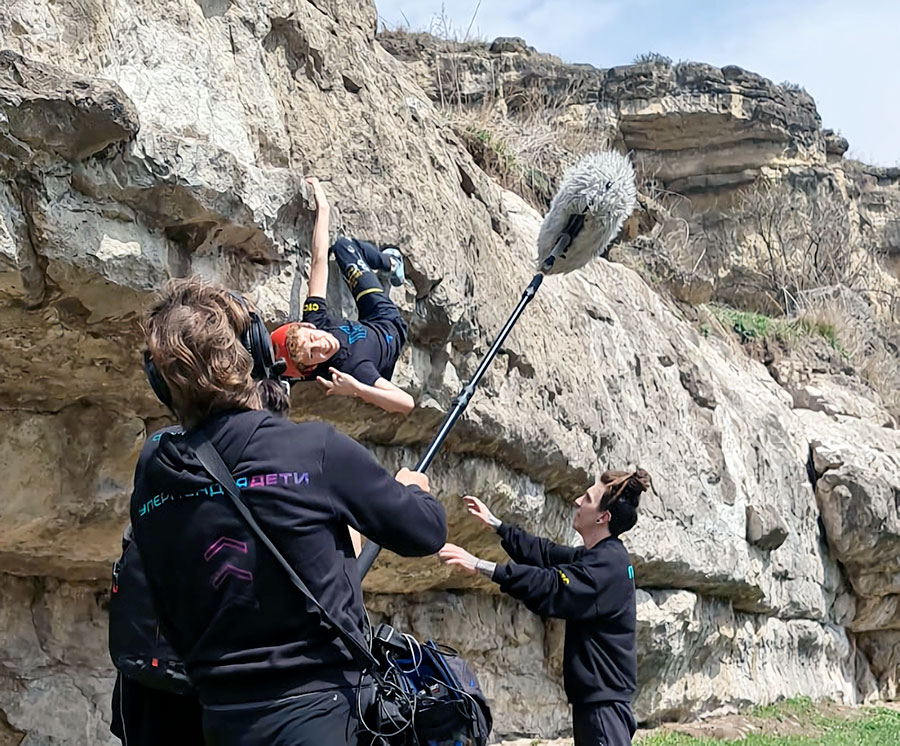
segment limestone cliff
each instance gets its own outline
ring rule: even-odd
[[[518,196],[503,190],[479,167],[417,68],[389,54],[377,39],[375,6],[363,0],[60,0],[23,0],[0,9],[0,127],[0,460],[5,478],[0,493],[0,743],[106,743],[111,670],[104,648],[107,578],[126,519],[132,467],[144,436],[166,420],[141,376],[137,319],[148,296],[166,277],[200,273],[247,292],[273,324],[296,315],[303,290],[313,214],[301,180],[316,173],[332,199],[339,231],[399,242],[407,253],[410,283],[392,295],[410,319],[411,341],[394,380],[416,396],[420,407],[406,421],[294,387],[296,417],[324,417],[370,444],[388,468],[413,462],[529,279],[540,216]],[[724,335],[701,335],[686,310],[666,301],[631,268],[600,260],[577,275],[549,279],[516,329],[432,471],[432,485],[449,510],[453,540],[499,558],[497,542],[464,520],[459,494],[480,493],[498,513],[558,540],[571,541],[570,502],[600,467],[641,463],[653,473],[655,486],[627,543],[635,559],[639,595],[641,687],[634,704],[640,721],[708,712],[800,693],[849,701],[897,695],[900,436],[877,421],[797,410],[798,399]],[[429,561],[406,562],[386,554],[366,582],[372,615],[456,646],[474,662],[495,708],[495,736],[561,734],[569,724],[560,682],[561,628]],[[622,71],[609,74],[610,95],[622,99],[621,132],[650,147],[701,125],[713,134],[721,101],[710,91],[710,110],[684,104],[683,125],[668,133],[662,111],[676,109],[681,78],[650,75],[640,86]],[[759,103],[749,117],[798,158],[813,158],[832,141],[820,131],[812,99],[799,95]],[[893,198],[892,176],[865,169],[870,205]],[[729,157],[734,171],[754,154],[783,159],[754,134]],[[667,177],[690,182],[710,175],[683,162]],[[750,73],[720,71],[725,85],[757,86]],[[329,301],[349,307],[337,281]],[[734,140],[737,124],[717,134]]]

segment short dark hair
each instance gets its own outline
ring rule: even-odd
[[[277,416],[288,417],[290,413],[291,403],[289,392],[282,382],[270,379],[265,379],[258,382],[258,387],[263,408]]]
[[[611,516],[609,524],[610,531],[613,536],[618,536],[627,531],[635,525],[637,520],[637,512],[641,494],[651,487],[651,479],[649,473],[639,468],[633,472],[609,470],[601,474],[599,482],[607,487],[606,491],[600,502],[600,511],[608,510]]]

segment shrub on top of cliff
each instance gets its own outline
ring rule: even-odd
[[[402,23],[389,24],[384,17],[378,15],[378,33],[385,33],[397,35],[407,34],[414,37],[419,36],[426,37],[452,43],[455,49],[463,52],[468,48],[484,48],[488,46],[486,40],[477,33],[477,28],[473,31],[476,18],[480,9],[480,0],[476,5],[472,15],[465,29],[457,25],[451,15],[447,12],[445,4],[442,3],[439,12],[433,13],[425,28],[412,29],[411,24],[401,9],[400,12],[403,19]]]
[[[603,150],[609,147],[609,131],[602,122],[594,121],[573,122],[569,112],[569,104],[578,97],[574,90],[561,94],[530,90],[518,96],[515,107],[506,106],[507,101],[487,99],[476,106],[446,104],[442,109],[478,165],[505,188],[517,193],[539,210],[545,211],[567,166],[589,151]]]
[[[649,51],[650,52],[640,53],[633,58],[633,64],[658,64],[670,66],[672,65],[672,58],[657,52]]]
[[[585,133],[571,130],[547,116],[530,117],[495,115],[483,119],[480,113],[463,110],[450,111],[452,124],[478,165],[505,188],[517,193],[536,208],[543,211],[547,209],[565,168],[583,154],[591,150],[603,149],[607,144],[599,138],[593,139]]]
[[[455,116],[454,124],[457,132],[475,161],[481,168],[503,187],[519,194],[537,208],[545,209],[549,203],[559,174],[546,172],[533,156],[534,152],[518,133],[501,121],[476,122],[464,116]]]
[[[444,3],[441,4],[440,12],[433,15],[429,24],[428,33],[446,41],[451,41],[464,44],[476,44],[480,46],[485,46],[487,41],[472,33],[474,24],[481,6],[481,0],[477,1],[474,8],[473,13],[464,32],[462,26],[456,26],[452,18],[447,12]]]
[[[778,85],[783,89],[787,91],[794,92],[798,92],[807,93],[806,89],[802,85],[785,80]]]
[[[479,9],[478,5],[467,27],[457,26],[443,4],[439,13],[433,14],[427,25],[414,29],[403,14],[403,21],[390,23],[379,14],[377,24],[377,39],[394,57],[404,60],[417,59],[423,50],[430,50],[440,62],[440,71],[436,77],[440,92],[441,102],[464,100],[462,77],[465,67],[460,61],[461,56],[486,52],[491,45],[472,29]]]
[[[507,141],[485,125],[470,123],[458,132],[476,163],[487,173],[504,186],[510,188],[517,184],[521,176],[522,169],[518,161],[516,154]]]

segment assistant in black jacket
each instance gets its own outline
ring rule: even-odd
[[[361,445],[322,422],[297,424],[262,411],[258,391],[251,377],[252,361],[242,341],[250,322],[246,308],[226,291],[191,279],[171,282],[147,317],[148,352],[172,393],[171,404],[186,433],[164,432],[149,442],[137,465],[131,505],[131,523],[164,634],[182,659],[204,709],[204,737],[209,746],[291,746],[357,743],[356,695],[360,666],[334,631],[290,581],[287,574],[243,520],[222,490],[203,469],[190,444],[190,434],[202,428],[232,473],[258,523],[333,618],[364,641],[365,612],[349,527],[404,556],[436,553],[447,536],[443,507],[427,492],[428,479],[403,469],[394,479]]]
[[[636,686],[636,613],[634,575],[628,552],[617,536],[635,525],[640,494],[650,486],[649,475],[641,469],[632,473],[608,471],[578,499],[573,525],[584,540],[584,546],[576,548],[562,546],[534,536],[513,525],[501,522],[475,497],[464,497],[469,513],[496,530],[511,561],[503,565],[484,561],[449,543],[440,552],[443,561],[472,574],[480,572],[499,584],[502,591],[520,600],[537,615],[565,619],[564,683],[567,696],[573,707],[575,746],[620,746],[630,743],[636,724],[629,705]]]
[[[203,746],[202,711],[196,691],[183,685],[184,667],[161,632],[158,616],[149,593],[140,555],[129,523],[123,536],[122,555],[114,566],[109,611],[109,647],[112,660],[118,671],[113,691],[110,730],[126,746]],[[279,380],[263,379],[257,383],[263,408],[277,416],[288,417],[291,404],[289,392]],[[146,460],[153,452],[164,430],[154,434],[142,451],[141,458]],[[171,432],[181,431],[179,427],[172,427]]]

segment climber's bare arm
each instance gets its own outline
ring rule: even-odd
[[[324,298],[327,289],[328,273],[329,233],[330,206],[323,189],[317,178],[309,176],[306,180],[313,190],[317,207],[316,220],[313,233],[311,263],[307,297]]]
[[[345,396],[359,398],[368,403],[381,408],[389,412],[395,412],[407,415],[413,410],[415,403],[411,395],[401,389],[383,377],[377,379],[373,385],[364,384],[351,375],[340,371],[334,368],[329,368],[332,376],[330,381],[318,376],[318,381],[326,390],[326,396]]]

